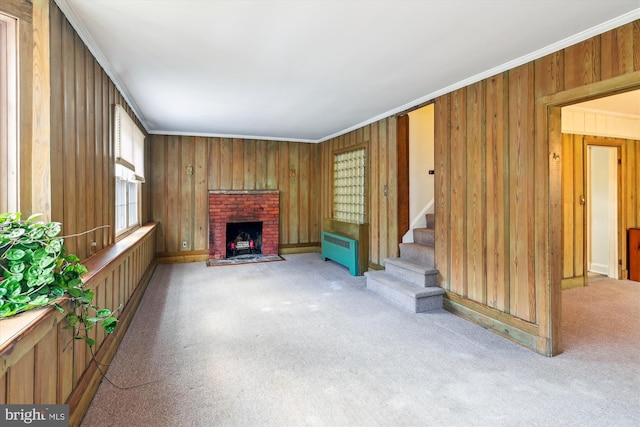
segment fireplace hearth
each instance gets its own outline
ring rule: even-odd
[[[277,256],[279,241],[279,192],[272,190],[239,191],[235,190],[209,191],[209,259],[218,260],[250,255]]]

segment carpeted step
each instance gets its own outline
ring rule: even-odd
[[[437,269],[418,264],[409,260],[398,258],[389,258],[385,260],[385,271],[391,275],[407,281],[421,287],[430,287],[437,286],[437,277],[438,271]]]
[[[425,215],[426,219],[426,228],[435,229],[435,213],[428,213]]]
[[[427,246],[435,247],[435,230],[427,228],[414,228],[413,231],[413,242]]]
[[[369,271],[364,273],[367,278],[367,289],[379,295],[397,305],[415,313],[427,312],[443,308],[443,301],[444,289],[437,287],[422,287],[411,283],[393,276],[384,271]]]
[[[415,243],[402,243],[399,245],[400,253],[400,258],[408,260],[427,267],[435,267],[434,248]]]

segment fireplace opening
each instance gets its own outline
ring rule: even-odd
[[[226,225],[226,258],[231,258],[242,255],[253,254],[262,254],[262,236],[263,222],[240,222],[236,223],[228,222]]]

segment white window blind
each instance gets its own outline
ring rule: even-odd
[[[120,164],[134,172],[134,179],[141,182],[145,182],[144,171],[144,135],[122,106],[117,104],[115,107],[115,151],[116,163]]]

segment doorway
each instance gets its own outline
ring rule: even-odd
[[[615,303],[606,297],[607,293],[591,303],[587,302],[577,312],[579,318],[573,331],[563,330],[562,323],[570,322],[571,312],[563,312],[563,292],[565,281],[560,273],[573,253],[567,254],[566,229],[580,230],[582,227],[567,227],[569,220],[582,216],[566,215],[567,192],[575,199],[568,202],[583,206],[586,214],[590,199],[586,187],[575,186],[575,181],[566,175],[566,166],[574,163],[578,151],[583,153],[583,160],[588,158],[587,146],[606,146],[607,158],[611,161],[609,153],[616,152],[615,165],[608,168],[617,170],[617,179],[612,179],[609,171],[607,182],[615,181],[618,204],[609,199],[609,204],[617,205],[617,257],[618,279],[627,278],[627,229],[640,225],[640,180],[640,137],[637,133],[637,128],[628,127],[617,134],[601,132],[601,125],[616,122],[599,119],[602,115],[583,111],[573,117],[565,113],[567,108],[593,106],[592,102],[602,100],[607,107],[599,110],[608,112],[619,95],[634,100],[630,104],[635,110],[620,118],[640,121],[640,92],[636,80],[629,79],[627,83],[614,84],[610,82],[594,84],[589,92],[582,91],[569,91],[545,103],[549,128],[550,176],[552,183],[550,194],[550,216],[561,220],[554,224],[552,219],[550,238],[551,253],[561,253],[562,262],[559,258],[551,260],[552,278],[551,303],[550,307],[551,319],[550,331],[553,337],[552,354],[562,353],[565,331],[569,341],[576,338],[590,340],[593,336],[584,334],[583,325],[599,323],[587,321],[594,314],[590,309],[603,307],[608,311],[616,311],[616,304],[624,304],[625,298],[618,298]],[[611,292],[618,295],[634,283],[627,281],[616,282],[607,277],[597,286],[570,291],[572,295],[590,295],[605,284]],[[581,278],[585,284],[588,279],[587,236],[594,233],[586,231],[588,218],[584,225],[585,254],[574,259],[585,259],[585,271]],[[566,151],[567,133],[572,133],[573,141],[580,134],[580,150]],[[565,187],[566,183],[577,188],[585,188],[585,201],[581,203],[579,191],[568,192]],[[585,160],[585,172],[573,175],[587,181]],[[596,99],[590,97],[605,96],[608,92],[613,96]],[[620,93],[625,87],[630,91]],[[594,240],[593,245],[599,244],[599,240]],[[565,124],[569,125],[572,129],[566,129]],[[587,101],[579,96],[589,97]],[[608,193],[614,192],[609,188]],[[554,182],[561,185],[554,186]]]
[[[638,198],[636,184],[639,167],[636,154],[640,138],[635,129],[640,125],[640,91],[636,90],[591,101],[573,104],[561,108],[562,136],[562,289],[586,286],[591,278],[603,278],[624,279],[628,278],[627,263],[627,241],[626,230],[638,222]]]
[[[587,152],[586,159],[586,204],[587,224],[585,238],[587,245],[586,258],[587,272],[586,279],[587,285],[592,273],[615,279],[619,279],[618,246],[618,224],[619,200],[618,196],[619,178],[618,161],[620,157],[620,148],[603,145],[586,145]]]
[[[435,169],[434,148],[434,106],[433,101],[402,113],[398,117],[397,149],[398,157],[398,243],[403,243],[413,242],[413,229],[427,227],[425,214],[434,212],[434,199],[435,195],[434,182]]]

